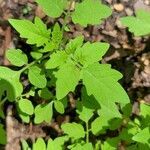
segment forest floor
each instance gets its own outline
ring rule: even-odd
[[[84,29],[78,25],[74,25],[70,22],[69,26],[70,30],[68,34],[69,37],[72,38],[82,33],[85,36],[86,40],[93,41],[105,41],[112,45],[102,61],[112,65],[112,67],[116,69],[122,73],[124,77],[121,81],[121,83],[127,92],[130,98],[133,105],[132,113],[138,115],[139,111],[139,105],[140,101],[145,101],[150,103],[150,38],[146,36],[144,37],[135,37],[127,31],[127,29],[120,24],[119,18],[123,16],[133,15],[137,9],[142,8],[150,11],[150,0],[104,0],[102,1],[113,9],[113,14],[101,25],[93,26],[89,26]],[[16,18],[33,20],[36,15],[45,21],[49,27],[55,20],[47,17],[43,12],[41,8],[37,6],[34,0],[0,0],[0,65],[8,66],[10,65],[6,58],[5,59],[5,54],[8,48],[19,48],[28,50],[29,46],[25,44],[25,41],[21,39],[8,22],[8,18]],[[37,137],[44,133],[39,128],[44,125],[36,126],[34,132]],[[61,25],[64,21],[60,18],[57,18]],[[57,129],[57,122],[52,126]],[[34,135],[31,132],[30,135]]]

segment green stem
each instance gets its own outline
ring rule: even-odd
[[[34,61],[28,64],[23,68],[20,70],[19,69],[19,73],[21,73],[28,69],[30,67],[34,65],[37,61],[37,60]]]
[[[1,106],[7,101],[7,97],[6,97],[0,102],[0,106]]]
[[[28,64],[20,70],[17,72],[20,74],[35,64],[39,61],[44,59],[48,57],[49,57],[50,54],[48,52],[48,54],[32,62]],[[62,27],[62,32],[64,32],[65,27],[67,24],[68,17],[70,17],[71,13],[70,15],[71,11],[71,8],[72,4],[74,1],[75,0],[70,0],[70,4],[67,12],[68,13],[64,12],[65,14],[64,23]],[[81,69],[82,66],[73,58],[71,58],[80,69]]]
[[[65,28],[66,24],[67,26],[67,21],[71,14],[71,7],[74,1],[75,0],[70,0],[70,3],[67,13],[64,12],[65,14],[64,22],[62,28],[62,32],[64,32]]]
[[[71,58],[71,59],[79,69],[82,69],[84,67],[78,62],[79,61],[75,59],[73,55],[69,57]],[[65,52],[67,53],[66,50]]]
[[[75,0],[70,0],[70,4],[67,12],[64,12],[65,16],[64,21],[62,28],[62,32],[64,32],[65,28],[65,27],[67,24],[68,17],[70,17],[71,13],[71,8],[74,1]],[[72,55],[71,58],[71,59],[79,69],[82,69],[83,66],[80,64],[78,62]],[[66,52],[67,56],[69,54],[64,50]]]
[[[20,70],[19,71],[20,74],[32,66],[37,63],[37,62],[49,57],[50,54],[49,53],[44,56],[28,64],[23,68]]]
[[[89,143],[89,126],[87,121],[86,124],[86,143]]]

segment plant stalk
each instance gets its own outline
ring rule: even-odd
[[[63,22],[62,31],[63,33],[65,29],[66,24],[67,26],[67,21],[69,17],[71,14],[70,15],[71,11],[71,8],[74,1],[75,0],[70,0],[70,3],[67,13],[65,13],[64,24]]]
[[[86,143],[89,143],[89,126],[87,121],[86,124]]]
[[[7,101],[7,97],[5,97],[0,103],[0,107]]]
[[[19,71],[20,74],[32,66],[39,61],[43,60],[44,59],[49,57],[51,55],[49,53],[44,56],[28,64],[20,70]]]

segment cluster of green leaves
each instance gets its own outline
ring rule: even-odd
[[[30,149],[35,150],[54,150],[59,149],[57,150],[62,150],[62,148],[64,144],[68,139],[68,137],[66,136],[60,136],[62,137],[57,137],[57,138],[53,140],[51,139],[48,140],[47,145],[45,142],[42,138],[38,138],[34,144],[33,142],[32,149],[25,140],[22,140],[22,149],[25,150],[32,150]]]
[[[128,141],[129,146],[130,145],[128,149],[130,150],[142,149],[148,150],[150,147],[150,123],[149,125],[150,117],[150,106],[147,104],[141,103],[140,106],[140,116],[137,120],[137,117],[134,121],[130,122],[132,121],[129,122],[127,127],[123,129],[120,135],[120,138],[125,141]],[[148,11],[142,10],[137,10],[136,15],[135,13],[136,17],[132,16],[123,17],[122,16],[121,21],[123,25],[128,27],[130,32],[133,32],[135,36],[145,36],[150,34],[150,14]],[[134,143],[137,142],[136,144]]]
[[[71,14],[72,20],[76,25],[77,23],[85,27],[89,24],[93,25],[100,24],[102,19],[104,19],[111,15],[111,9],[105,5],[104,5],[98,0],[86,0],[81,3],[76,3],[75,7],[75,11]],[[42,7],[45,13],[49,16],[55,18],[60,17],[64,11],[67,7],[67,4],[68,6],[67,0],[49,0],[45,1],[41,0],[36,0],[38,4]],[[87,13],[88,11],[88,15]]]
[[[36,125],[45,122],[50,123],[53,117],[54,112],[56,112],[64,115],[66,107],[69,107],[67,96],[69,92],[76,93],[75,90],[79,85],[81,88],[81,95],[76,101],[76,111],[78,118],[77,122],[66,123],[61,125],[61,128],[64,133],[61,137],[58,137],[53,140],[51,139],[46,143],[41,137],[33,144],[32,149],[37,150],[62,149],[81,150],[87,149],[91,150],[95,149],[97,150],[116,149],[118,143],[122,141],[129,141],[127,146],[134,147],[141,145],[140,143],[149,145],[149,138],[144,142],[140,135],[148,137],[149,126],[147,120],[149,106],[145,105],[146,104],[141,105],[141,116],[142,122],[145,122],[145,126],[139,123],[137,128],[137,120],[131,121],[130,118],[131,110],[131,106],[129,106],[129,98],[122,86],[118,82],[122,77],[121,73],[111,68],[111,65],[99,63],[109,48],[109,44],[102,42],[85,42],[83,36],[79,36],[66,42],[64,35],[64,28],[67,27],[67,23],[65,22],[62,27],[57,22],[49,30],[40,18],[35,17],[34,22],[27,20],[10,19],[9,21],[12,26],[20,33],[20,37],[25,38],[27,43],[34,47],[28,56],[20,49],[8,49],[6,56],[15,69],[11,69],[6,67],[0,67],[0,95],[1,99],[0,104],[0,117],[4,119],[3,106],[6,100],[15,103],[19,116],[24,123],[34,122]],[[77,1],[74,9],[69,8],[74,1],[60,0],[37,0],[37,2],[48,16],[55,18],[59,17],[64,14],[66,19],[71,16],[73,23],[86,27],[90,24],[91,25],[100,24],[103,19],[111,15],[111,9],[97,0],[85,0],[79,3]],[[96,137],[100,135],[107,134],[108,129],[114,131],[123,126],[125,120],[130,120],[129,122],[123,129],[118,137],[105,139],[104,143],[96,139],[93,144],[90,140],[92,135]],[[31,88],[27,91],[22,81],[22,77],[27,76],[27,85]],[[26,141],[22,141],[22,146],[23,150],[31,149]],[[0,137],[4,137],[5,133],[2,125],[0,123]],[[5,144],[6,140],[4,138],[0,143],[1,144]],[[133,134],[131,130],[137,129]],[[145,108],[142,107],[146,107],[148,111],[144,112]]]
[[[86,131],[85,132],[84,126],[80,124],[75,122],[62,124],[61,128],[64,132],[64,136],[58,137],[53,140],[49,140],[47,146],[47,150],[52,149],[59,149],[57,150],[65,149],[64,145],[70,138],[73,142],[74,140],[73,144],[67,146],[68,149],[75,150],[86,150],[84,149],[93,150],[93,149],[97,150],[101,149],[102,150],[106,150],[108,149],[115,150],[120,142],[126,142],[125,146],[127,150],[136,150],[140,149],[149,150],[150,144],[150,114],[149,116],[150,111],[150,107],[148,104],[142,103],[141,104],[139,118],[135,118],[134,120],[127,120],[130,119],[126,117],[131,113],[131,109],[130,105],[126,106],[129,107],[125,109],[124,115],[124,119],[120,119],[114,123],[114,121],[110,122],[111,124],[111,128],[109,124],[109,127],[106,129],[110,129],[112,130],[117,129],[120,125],[121,122],[124,123],[124,127],[121,130],[119,135],[110,139],[108,136],[104,143],[97,141],[94,148],[92,143],[83,141],[85,140],[83,139],[88,136],[90,130],[92,133],[97,135],[96,130],[98,131],[98,126],[102,126],[99,128],[99,133],[97,134],[104,133],[104,129],[101,128],[104,124],[107,126],[106,122],[105,122],[106,118],[104,118],[105,120],[101,120],[101,124],[97,123],[96,125],[94,120],[92,123],[91,128]],[[88,122],[94,114],[92,109],[91,109],[84,107],[81,111],[81,107],[82,103],[79,103],[77,109],[78,107],[77,112],[79,115],[79,117],[83,122],[88,123]],[[39,138],[34,144],[33,142],[33,150],[39,150],[41,149],[46,150],[46,145],[44,141],[44,140]],[[25,141],[22,142],[23,150],[24,150],[28,149],[25,147],[29,147]]]
[[[141,103],[140,106],[140,113],[138,118],[134,118],[134,120],[129,119],[129,115],[128,117],[126,112],[125,112],[124,117],[125,117],[123,121],[123,127],[120,132],[119,135],[113,138],[107,138],[105,142],[103,143],[102,148],[102,149],[106,150],[107,149],[115,150],[119,142],[125,143],[124,146],[125,146],[127,150],[141,150],[139,149],[149,150],[150,146],[150,127],[149,123],[150,115],[149,116],[150,110],[150,105],[143,103]],[[132,111],[128,109],[131,109],[129,107],[124,110],[129,112],[128,113],[128,114]]]

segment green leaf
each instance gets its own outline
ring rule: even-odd
[[[121,118],[121,115],[118,110],[116,105],[115,104],[115,103],[110,102],[109,105],[105,106],[106,105],[101,105],[101,108],[98,113],[99,113],[100,117],[98,117],[93,121],[91,125],[91,129],[92,133],[96,135],[101,133],[105,133],[106,129],[112,128],[111,127],[112,122],[111,124],[112,119],[117,118]],[[116,126],[117,128],[117,123]]]
[[[42,138],[38,138],[34,144],[33,145],[33,150],[46,150],[46,145],[43,139]]]
[[[47,100],[52,98],[53,96],[51,92],[50,92],[48,88],[43,88],[43,89],[38,91],[39,96],[42,98],[46,99]]]
[[[140,109],[141,123],[141,127],[144,128],[150,126],[150,105],[142,103],[140,105]]]
[[[80,78],[80,71],[74,64],[70,63],[65,63],[67,64],[62,65],[59,70],[60,71],[57,71],[55,75],[57,79],[56,84],[56,96],[58,100],[62,99],[63,98],[70,92],[75,90],[76,85],[77,85]]]
[[[0,94],[4,92],[5,90],[7,93],[7,97],[9,101],[14,101],[15,99],[16,98],[21,95],[22,91],[23,91],[23,87],[19,80],[21,79],[19,79],[20,77],[20,72],[14,71],[8,68],[4,67],[1,66],[0,69]]]
[[[108,126],[108,119],[104,117],[100,116],[101,117],[97,117],[92,123],[91,126],[91,130],[94,135],[97,135],[101,133],[105,133],[105,129],[103,129],[103,127]]]
[[[146,144],[144,144],[138,143],[138,146],[136,150],[138,149],[141,150],[149,150],[150,149],[150,145]]]
[[[101,57],[105,54],[109,47],[109,44],[105,43],[96,42],[91,44],[91,43],[88,42],[86,43],[81,47],[78,47],[76,51],[75,52],[75,57],[82,65],[86,67],[87,66],[94,63],[95,62],[97,62],[103,58]]]
[[[55,46],[54,45],[54,49],[59,49],[59,45],[60,45],[63,37],[63,33],[58,23],[57,22],[54,26],[52,34],[52,39],[51,39]]]
[[[55,75],[54,70],[46,70],[45,74],[46,72],[46,77],[51,79],[49,81],[48,79],[47,86],[47,87],[51,87],[49,88],[57,86],[56,85],[56,79],[54,73]]]
[[[93,111],[92,110],[85,107],[84,106],[82,110],[79,114],[79,118],[83,121],[86,122],[90,121],[89,120],[93,115]]]
[[[47,28],[45,24],[44,24],[40,18],[37,17],[36,16],[33,24],[31,21],[27,20],[10,19],[9,18],[9,23],[20,33],[20,37],[25,38],[27,39],[27,43],[30,44],[35,44],[39,47],[40,46],[42,46],[50,40],[50,30],[47,30]]]
[[[82,147],[84,148],[82,149],[89,150],[94,150],[92,144],[93,143],[85,143]]]
[[[107,127],[111,130],[115,130],[121,127],[122,123],[123,123],[123,119],[121,118],[112,118],[109,122],[109,127]]]
[[[129,103],[127,104],[121,109],[124,116],[124,117],[128,117],[126,118],[130,117],[131,113],[132,115],[132,105],[133,104]]]
[[[40,59],[43,55],[41,53],[37,52],[32,52],[30,53],[33,58],[36,59]]]
[[[81,25],[85,27],[89,24],[94,25],[100,24],[103,21],[101,20],[111,15],[111,9],[105,5],[101,4],[102,3],[98,0],[84,0],[82,3],[76,4],[75,8],[75,12],[72,15],[72,19],[75,24],[78,23]]]
[[[40,68],[37,66],[31,66],[29,69],[28,77],[30,82],[32,82],[30,83],[39,88],[43,88],[46,87],[47,81],[44,73],[42,73],[41,68]]]
[[[52,54],[50,59],[47,61],[45,65],[46,65],[46,69],[53,69],[58,67],[64,64],[68,57],[68,56],[65,51],[59,51],[57,52]]]
[[[59,114],[64,114],[64,110],[65,112],[64,107],[64,106],[62,102],[58,100],[57,99],[54,103],[54,106],[57,112],[61,113]]]
[[[70,149],[73,150],[83,150],[83,145],[80,143],[76,143],[78,144],[70,145],[74,147]]]
[[[105,144],[102,144],[101,150],[116,150],[117,146],[118,148],[118,143],[120,142],[118,137],[114,137],[116,138],[107,139],[104,143]]]
[[[0,118],[4,119],[5,117],[3,110],[4,110],[3,105],[5,104],[1,104],[0,106]],[[1,103],[1,99],[0,102]]]
[[[85,134],[85,132],[83,126],[80,124],[78,124],[74,122],[72,123],[68,123],[62,124],[62,126],[61,127],[65,134],[67,134],[69,137],[74,139],[74,140],[82,138],[84,138]]]
[[[58,100],[61,101],[62,105],[63,103],[64,108],[67,108],[68,104],[68,100],[67,97],[62,98],[64,99]]]
[[[28,143],[24,140],[22,140],[21,143],[22,149],[25,150],[29,150],[30,149]]]
[[[132,143],[133,142],[132,137],[137,134],[137,133],[139,129],[139,127],[134,125],[136,124],[133,123],[133,122],[129,122],[127,126],[128,127],[123,128],[119,135],[119,137],[120,139],[129,143]]]
[[[61,136],[54,139],[55,144],[56,143],[62,146],[63,146],[65,142],[69,140],[69,137],[67,136]]]
[[[55,48],[55,44],[51,41],[47,43],[46,42],[43,49],[42,47],[39,51],[38,49],[38,52],[43,53],[45,53],[53,51]]]
[[[8,81],[4,79],[0,79],[0,97],[2,101],[4,94],[5,96],[5,91],[6,93],[6,98],[10,101],[14,101],[16,97],[15,92],[15,90],[12,84]]]
[[[35,112],[34,110],[35,115],[34,122],[37,124],[41,123],[45,121],[45,122],[50,123],[51,120],[53,115],[53,107],[52,109],[53,103],[48,103],[50,104],[40,104],[35,107]]]
[[[60,144],[55,142],[51,139],[49,139],[48,142],[47,150],[62,150],[62,149],[61,145],[57,145]]]
[[[150,105],[142,103],[140,105],[140,115],[141,115],[146,118],[146,117],[150,115]]]
[[[72,148],[70,149],[73,150],[94,150],[92,144],[93,143],[88,143],[81,145],[83,144],[78,143]]]
[[[64,28],[64,31],[69,32],[70,30],[67,24]]]
[[[84,37],[82,36],[78,36],[74,39],[71,39],[67,45],[66,44],[66,49],[65,50],[67,54],[69,54],[74,53],[77,48],[82,46],[83,45]]]
[[[122,24],[128,27],[130,32],[133,32],[135,36],[143,36],[149,34],[150,34],[150,12],[143,10],[138,10],[136,13],[136,17],[132,16],[122,17],[121,20]]]
[[[95,110],[100,109],[100,105],[96,100],[93,95],[89,96],[87,94],[85,87],[82,88],[82,92],[81,99],[83,101],[81,101],[84,107],[91,109],[95,111]]]
[[[5,145],[6,143],[6,133],[4,129],[2,124],[0,124],[0,144]]]
[[[67,0],[36,0],[36,1],[43,9],[46,14],[51,17],[55,18],[60,17],[60,16],[63,12],[63,11],[67,4]]]
[[[120,113],[116,104],[112,102],[110,102],[110,105],[106,106],[102,104],[101,105],[101,109],[98,110],[98,113],[99,115],[104,117],[105,116],[109,121],[109,119],[118,118],[122,118]]]
[[[147,127],[145,128],[138,133],[132,137],[132,140],[145,144],[150,144],[149,142],[150,140],[150,131],[149,127]]]
[[[34,111],[34,106],[33,108],[32,102],[27,99],[21,99],[20,101],[19,99],[18,106],[19,104],[19,109],[23,112],[29,115],[32,115]]]
[[[138,147],[137,146],[139,145],[135,144],[130,146],[129,147],[128,145],[127,150],[137,150]]]
[[[84,106],[82,106],[82,102],[78,101],[77,106],[77,113],[79,114],[79,118],[83,121],[87,123],[93,115],[93,112],[94,110],[87,108]],[[80,105],[80,106],[79,107],[79,105]]]
[[[19,115],[23,122],[28,123],[30,122],[30,116],[25,113],[24,113],[20,111],[19,110]]]
[[[48,140],[47,150],[63,150],[62,146],[63,146],[66,141],[68,141],[68,136],[60,136],[62,137],[58,137],[53,140],[51,139]]]
[[[150,148],[147,144],[143,144],[140,143],[136,144],[135,144],[127,147],[127,150],[149,150]]]
[[[118,82],[118,80],[123,76],[119,72],[113,69],[111,69],[110,65],[94,63],[88,67],[83,69],[82,76],[84,85],[85,85],[88,95],[93,95],[100,104],[100,105],[104,105],[107,107],[112,102],[118,102],[122,104],[126,104],[129,103],[129,99],[127,94],[125,91]]]
[[[28,59],[26,55],[26,54],[23,53],[22,50],[18,49],[10,49],[6,51],[6,56],[9,61],[10,61],[12,65],[19,66],[20,67],[28,63]]]
[[[25,113],[22,111],[21,110],[18,103],[17,103],[16,107],[17,105],[16,109],[17,107],[17,111],[19,115],[19,116],[22,120],[24,123],[29,123],[30,121],[30,115],[29,115],[26,113]]]

